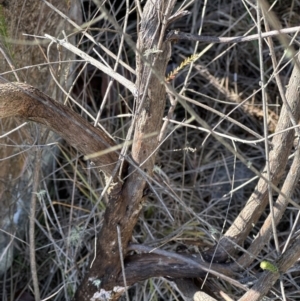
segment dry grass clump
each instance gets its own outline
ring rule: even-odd
[[[205,131],[178,103],[172,117],[178,124],[171,121],[167,125],[166,138],[159,151],[153,179],[153,190],[144,207],[143,212],[135,231],[132,241],[171,251],[198,253],[214,245],[234,220],[243,207],[256,184],[257,178],[252,172],[210,134]],[[94,166],[90,166],[77,151],[59,141],[58,149],[52,150],[56,157],[51,171],[41,177],[38,210],[36,214],[36,248],[37,270],[42,299],[52,295],[51,300],[70,300],[87,269],[88,259],[94,249],[95,237],[99,231],[107,199],[100,197],[105,185],[102,177]],[[191,105],[198,116],[205,120],[215,131],[223,135],[237,138],[228,140],[238,153],[242,154],[255,169],[262,170],[265,160],[264,141],[248,143],[264,135],[258,46],[256,41],[232,45],[222,44],[197,44],[189,41],[179,41],[173,44],[172,60],[169,67],[169,72],[194,53],[202,53],[197,60],[183,69],[171,83],[174,89],[194,101]],[[86,111],[70,100],[68,104],[90,121],[98,115],[101,124],[120,144],[125,138],[132,118],[133,98],[118,83],[113,82],[107,94],[110,78],[89,65],[82,62],[77,64],[74,71],[76,80],[72,96]],[[192,13],[172,26],[180,31],[197,34],[201,28],[203,36],[240,36],[246,33],[253,34],[257,30],[252,17],[256,18],[255,10],[245,2],[235,0],[231,1],[208,1],[205,9],[201,1],[193,1],[185,8]],[[17,254],[13,266],[1,280],[0,293],[2,300],[15,300],[17,294],[22,295],[22,290],[30,293],[32,286],[27,238],[17,244]],[[88,31],[100,43],[117,55],[122,39],[112,25],[112,20],[123,26],[125,10],[125,0],[120,5],[108,4],[110,17],[96,22]],[[156,278],[134,285],[129,292],[130,300],[184,300],[172,279]],[[274,132],[280,111],[279,99],[268,48],[265,43],[263,54],[266,81],[271,80],[267,90],[269,115],[268,126],[269,134]],[[274,5],[280,23],[285,28],[296,25],[300,12],[300,2],[281,1]],[[296,267],[284,276],[285,293],[288,300],[299,300],[299,271]],[[293,226],[298,230],[295,208],[289,207],[278,228],[281,246],[286,240]],[[270,260],[275,258],[274,244],[271,239],[253,265],[244,271],[244,276],[255,278],[260,271],[258,263],[265,257]],[[282,59],[280,76],[286,85],[291,72],[291,64],[285,65],[288,61],[281,43],[274,37],[277,60]],[[222,290],[235,300],[244,293],[223,281],[208,277],[207,283],[214,290]],[[121,60],[135,69],[134,52],[127,44],[121,51]],[[84,1],[84,16],[88,21],[100,15],[92,1]],[[98,59],[89,40],[78,33],[77,43],[81,49]],[[127,32],[135,42],[137,21],[131,12]],[[248,246],[267,215],[268,209],[248,237],[244,246]],[[134,81],[135,76],[120,64],[117,71]],[[102,59],[113,68],[115,61],[108,55],[101,52]],[[274,294],[279,293],[277,284],[270,297],[277,300]],[[296,36],[295,45],[300,39]],[[165,116],[170,107],[169,102]]]

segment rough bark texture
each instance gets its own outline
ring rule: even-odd
[[[232,225],[221,239],[218,246],[217,252],[209,251],[206,258],[210,260],[213,256],[215,262],[222,262],[228,260],[228,254],[232,254],[236,252],[236,244],[240,244],[243,243],[254,225],[258,220],[268,203],[268,184],[264,179],[260,179],[254,191],[245,206]],[[291,119],[285,106],[283,106],[280,116],[276,132],[283,132],[274,136],[272,140],[273,148],[270,153],[270,163],[271,182],[276,186],[282,178],[293,143],[294,139],[294,130],[284,131],[286,129],[292,126]],[[300,117],[299,100],[300,94],[299,88],[300,84],[300,71],[296,63],[294,67],[289,83],[286,94],[286,97],[292,110],[295,121],[299,121]],[[266,167],[261,174],[266,175]]]
[[[248,267],[270,239],[273,233],[272,230],[272,217],[275,221],[275,224],[278,225],[289,203],[289,198],[291,198],[295,190],[299,184],[298,182],[300,177],[300,150],[299,147],[295,153],[295,156],[292,164],[283,186],[281,190],[284,194],[279,196],[274,206],[274,217],[273,217],[271,213],[269,214],[259,232],[256,236],[252,243],[245,253],[235,262],[231,265],[233,270],[239,270],[241,266],[244,268]]]
[[[83,118],[65,106],[63,106],[35,88],[26,84],[15,83],[0,85],[0,118],[11,117],[21,117],[25,119],[34,121],[45,125],[50,129],[58,134],[70,144],[86,155],[104,150],[115,145],[114,141],[109,138],[103,131],[94,127]],[[119,156],[113,152],[110,153],[99,156],[93,159],[94,164],[107,175],[111,175]]]
[[[129,249],[128,245],[140,213],[147,189],[147,180],[151,179],[161,122],[164,109],[166,92],[164,82],[166,66],[170,57],[170,44],[163,39],[167,22],[176,1],[150,0],[145,4],[137,45],[137,77],[136,86],[138,90],[135,109],[134,133],[131,164],[128,169],[125,164],[121,177],[114,179],[101,230],[97,238],[97,243],[91,266],[76,294],[74,301],[101,300],[117,300],[125,289],[125,284],[121,271],[121,262],[120,249],[124,257]],[[26,84],[13,83],[0,85],[0,117],[19,117],[41,123],[64,138],[67,142],[84,154],[89,154],[110,148],[116,144],[104,132],[93,127],[89,123],[66,107],[59,104],[38,90]],[[155,254],[135,254],[126,258],[124,263],[127,277],[127,285],[155,276],[170,276],[174,278],[191,277],[198,277],[205,274],[199,263],[206,268],[210,266],[199,257],[197,269],[192,261],[180,260],[178,256],[163,256]],[[220,242],[215,260],[222,261],[227,259],[227,254],[235,251],[235,245],[243,242],[267,205],[267,191],[268,185],[265,180],[261,179],[244,209]],[[274,147],[270,157],[272,183],[277,185],[283,173],[293,141],[293,131],[287,131],[275,136],[272,142]],[[279,273],[269,274],[264,273],[252,290],[244,296],[241,300],[255,300],[265,295],[278,277]],[[288,99],[296,120],[299,120],[300,114],[298,109],[300,80],[299,71],[295,66],[287,92]],[[93,159],[94,163],[108,175],[113,175],[118,159],[118,153],[112,152]],[[280,271],[284,272],[299,258],[299,236],[289,250],[277,262]],[[26,158],[13,157],[21,168],[11,171],[9,165],[2,167],[0,174],[1,178],[7,174],[14,179],[18,178],[22,172]],[[230,282],[229,276],[234,277],[238,276],[225,264],[211,264],[211,274],[223,273],[220,277]],[[277,131],[285,129],[291,125],[287,111],[283,107]],[[244,289],[248,288],[233,279],[231,283]],[[209,259],[213,256],[211,251],[206,254]],[[118,238],[118,227],[121,232]],[[4,151],[3,156],[9,156]],[[17,2],[12,2],[18,7]]]
[[[158,134],[162,121],[162,116],[165,105],[166,92],[163,80],[165,75],[166,67],[170,57],[170,43],[159,43],[164,36],[163,26],[173,9],[175,1],[151,0],[146,3],[143,12],[137,48],[137,80],[136,85],[139,92],[136,101],[136,118],[134,138],[132,150],[132,156],[137,166],[144,163],[140,168],[143,170],[144,174],[132,166],[129,169],[129,176],[123,184],[119,182],[113,190],[104,217],[103,225],[97,240],[97,247],[94,261],[75,297],[76,301],[83,301],[90,300],[94,296],[95,300],[102,300],[94,284],[96,279],[101,281],[102,294],[109,296],[110,300],[118,299],[119,295],[114,293],[114,284],[121,271],[121,266],[117,233],[117,225],[121,232],[122,251],[125,255],[128,243],[131,238],[133,229],[137,222],[144,198],[144,190],[146,186],[146,177],[151,176],[155,158],[154,152],[158,144]],[[149,53],[152,49],[161,50],[161,52]],[[148,139],[147,134],[157,134]]]
[[[181,261],[177,258],[169,256],[164,256],[152,253],[148,253],[144,254],[137,254],[126,257],[124,266],[125,268],[127,285],[132,285],[137,282],[145,280],[154,277],[162,277],[167,276],[172,279],[206,277],[207,271],[199,267],[202,266],[207,269],[210,269],[226,276],[234,277],[235,275],[234,271],[227,265],[210,264],[203,261],[199,255],[180,255],[187,260],[185,261]],[[122,275],[120,275],[116,281],[116,285],[123,285]]]

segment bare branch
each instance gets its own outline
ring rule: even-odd
[[[276,263],[275,263],[277,267],[279,272],[275,272],[265,271],[252,288],[246,293],[245,293],[243,297],[238,300],[242,301],[253,301],[260,300],[266,295],[276,282],[279,278],[280,274],[286,272],[289,268],[293,266],[300,256],[300,236],[298,235],[287,251],[279,258]]]
[[[264,179],[260,179],[254,191],[245,206],[229,229],[219,242],[218,249],[214,258],[216,261],[221,262],[228,258],[228,253],[230,254],[234,253],[236,244],[240,244],[244,241],[264,210],[268,202],[268,184]],[[270,162],[271,180],[274,185],[278,185],[286,166],[289,154],[293,144],[294,136],[294,130],[286,131],[274,136],[272,142],[273,148],[270,154]],[[295,64],[286,93],[286,98],[288,101],[296,122],[300,119],[299,97],[300,93],[299,89],[300,83],[300,71],[296,63]],[[278,124],[275,132],[279,132],[292,126],[289,112],[287,108],[283,106]],[[207,255],[214,252],[209,251]]]
[[[37,89],[29,85],[21,83],[9,83],[7,84],[0,84],[0,118],[11,117],[19,117],[41,123],[45,125],[50,129],[58,134],[71,145],[76,148],[82,153],[86,155],[110,148],[115,146],[115,142],[108,137],[102,130],[94,127],[80,116],[67,107],[60,104],[52,99],[48,96]],[[94,158],[93,161],[105,174],[112,175],[115,166],[118,159],[118,154],[114,152],[110,152],[98,157]]]
[[[133,230],[137,222],[145,196],[144,191],[146,187],[147,177],[151,176],[155,160],[155,153],[158,143],[158,136],[161,127],[166,98],[166,92],[164,78],[171,51],[169,42],[163,42],[167,21],[170,16],[176,1],[157,0],[155,1],[147,1],[144,8],[138,41],[137,62],[137,79],[136,86],[139,92],[136,99],[135,123],[135,130],[132,149],[132,156],[139,168],[133,166],[129,167],[129,176],[122,186],[120,182],[114,187],[110,197],[110,201],[105,213],[102,227],[97,240],[98,242],[94,261],[75,297],[76,301],[88,300],[97,292],[97,288],[92,282],[97,279],[101,282],[101,289],[105,291],[111,300],[117,300],[119,296],[113,294],[113,288],[121,272],[121,266],[118,245],[117,227],[120,227],[122,249],[124,255],[131,239]],[[148,51],[152,49],[159,50],[154,52]],[[146,60],[144,53],[148,53]]]
[[[186,40],[202,42],[209,43],[234,43],[245,42],[249,41],[258,40],[259,36],[258,34],[255,34],[247,36],[229,37],[221,37],[205,36],[193,34],[186,33],[175,30],[173,30],[168,33],[166,40],[170,41],[179,40]],[[261,37],[264,38],[276,36],[283,34],[293,33],[298,32],[300,31],[300,26],[295,26],[297,27],[294,27],[266,32],[261,34]]]
[[[47,34],[45,34],[45,37],[58,44],[69,50],[73,53],[79,56],[85,60],[87,62],[91,64],[120,83],[126,88],[135,96],[136,96],[137,90],[134,84],[123,76],[116,72],[112,69],[106,66],[89,55],[83,51],[69,43],[68,41],[62,39],[58,39]]]
[[[279,223],[284,213],[286,208],[289,203],[287,198],[291,197],[296,187],[297,187],[300,175],[300,166],[299,168],[300,160],[300,149],[298,148],[295,154],[295,156],[291,167],[283,185],[282,189],[281,189],[285,196],[279,195],[278,199],[274,205],[274,220],[276,225]],[[272,234],[272,217],[271,212],[265,221],[258,234],[255,238],[250,246],[244,254],[234,263],[232,268],[236,270],[241,266],[244,268],[248,267],[259,253],[270,238]],[[238,266],[235,266],[237,262]]]

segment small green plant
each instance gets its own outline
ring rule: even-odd
[[[261,269],[270,271],[274,273],[278,272],[278,270],[277,266],[267,261],[263,261],[260,263],[260,267]]]

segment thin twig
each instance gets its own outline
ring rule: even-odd
[[[263,45],[261,27],[261,21],[260,17],[261,9],[259,5],[259,1],[257,1],[257,28],[259,37],[258,41],[259,51],[260,73],[260,78],[261,90],[263,106],[263,122],[265,141],[265,166],[269,182],[271,182],[271,178],[270,157],[269,151],[268,130],[268,118],[267,97],[266,92],[264,67],[263,52]],[[278,257],[280,254],[280,252],[277,232],[274,217],[273,194],[272,187],[268,183],[268,198],[272,223],[272,227],[273,235]]]
[[[116,72],[119,65],[119,63],[124,44],[124,36],[126,32],[127,28],[129,13],[129,4],[128,0],[126,0],[126,11],[124,19],[123,34],[122,34],[118,52],[116,59],[115,65],[114,66],[113,71]],[[111,78],[107,87],[106,91],[101,104],[99,111],[98,111],[96,119],[94,123],[94,126],[96,126],[105,107],[107,99],[113,83],[114,82]]]
[[[221,239],[221,245],[218,251],[218,260],[225,260],[228,256],[228,252],[231,253],[235,251],[235,246],[232,242],[239,244],[244,241],[244,240],[252,228],[252,226],[260,216],[267,203],[266,194],[267,186],[269,182],[262,172],[260,172],[252,166],[249,166],[249,162],[243,155],[236,153],[232,147],[222,138],[214,134],[208,124],[196,114],[193,108],[186,103],[176,92],[172,87],[168,86],[170,92],[177,96],[183,107],[205,128],[211,131],[215,138],[223,144],[228,150],[234,154],[260,178],[259,182],[256,189],[249,200],[246,205],[233,224]],[[293,132],[291,131],[286,133],[274,136],[273,140],[274,148],[271,154],[272,168],[272,183],[271,183],[273,190],[281,193],[280,189],[276,186],[279,181],[280,176],[283,171],[288,158],[288,150],[291,148],[293,140]],[[299,80],[297,77],[298,70],[297,65],[294,68],[291,78],[290,84],[287,90],[287,95],[290,99],[296,120],[300,117],[300,112],[296,104],[299,96],[299,93],[297,89]],[[285,109],[284,107],[281,113],[280,121],[277,127],[277,131],[281,131],[285,128],[290,127],[290,121]],[[212,255],[214,250],[209,250],[206,254],[208,260]],[[254,212],[250,216],[249,212]]]
[[[137,95],[137,90],[134,84],[121,75],[114,71],[110,68],[101,63],[97,60],[78,48],[74,46],[64,39],[58,39],[47,34],[45,34],[45,37],[50,40],[60,45],[69,50],[75,54],[79,56],[97,68],[113,78],[123,85],[126,88],[135,96]]]
[[[45,0],[40,0],[43,2],[57,13],[68,22],[77,29],[78,32],[82,32],[82,27],[77,24],[59,10],[54,6],[52,4]],[[83,32],[84,36],[94,43],[96,45],[99,47],[110,56],[115,59],[117,59],[116,55],[104,46],[95,40],[93,36],[91,36],[85,29]],[[135,70],[134,70],[127,64],[120,60],[119,59],[119,63],[125,68],[133,74],[135,74]]]
[[[126,275],[125,271],[124,262],[122,246],[121,233],[119,224],[118,226],[117,224],[118,241],[119,252],[121,265],[122,270],[122,274],[124,283],[126,299],[128,301],[130,300],[129,297],[127,288]]]
[[[20,82],[20,80],[18,76],[14,66],[12,62],[11,58],[7,53],[5,50],[5,49],[2,44],[1,39],[0,41],[0,51],[6,60],[10,67],[17,81]]]
[[[29,225],[29,238],[30,246],[29,251],[30,249],[30,260],[31,272],[33,284],[35,299],[35,300],[39,301],[40,300],[40,296],[39,283],[37,272],[35,250],[35,224],[36,202],[36,198],[38,194],[39,179],[41,166],[42,150],[38,149],[36,152],[35,165],[33,176],[33,184],[32,191],[33,189],[31,200],[30,216]]]
[[[259,36],[258,34],[248,35],[250,36],[227,37],[221,37],[205,36],[187,33],[176,31],[178,30],[172,30],[167,34],[166,39],[168,41],[185,40],[201,42],[210,43],[237,43],[251,41],[256,40],[260,37]],[[275,30],[263,33],[261,33],[261,37],[264,38],[285,34],[294,33],[300,31],[300,26],[296,26],[296,27],[287,28],[285,29]]]

